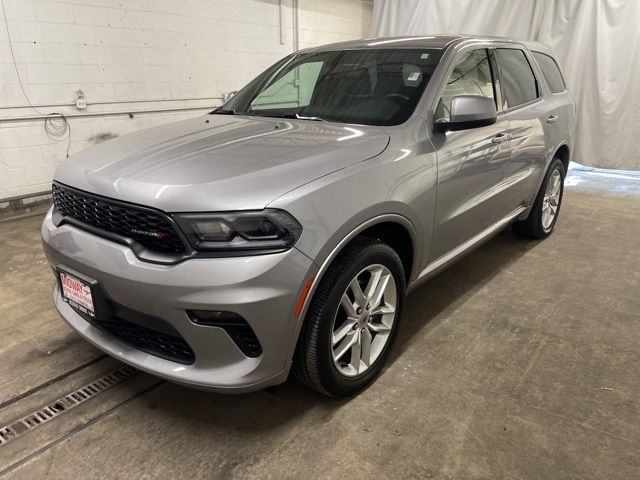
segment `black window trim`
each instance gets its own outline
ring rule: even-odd
[[[490,68],[492,79],[494,94],[494,98],[496,105],[496,110],[498,115],[504,112],[503,103],[502,83],[501,82],[499,67],[496,54],[496,48],[490,45],[486,50]]]
[[[504,103],[503,101],[502,110],[497,114],[506,114],[524,108],[528,107],[544,100],[544,96],[543,98],[540,87],[540,83],[536,75],[536,72],[527,53],[526,49],[519,45],[515,45],[513,46],[498,46],[494,47],[496,51],[496,60],[499,72],[499,77],[502,77],[502,68],[497,54],[497,50],[501,49],[506,50],[518,50],[522,52],[529,66],[534,77],[536,88],[537,97],[525,103],[517,105],[516,106],[504,109]]]
[[[550,95],[561,95],[567,93],[567,82],[563,72],[555,58],[547,53],[541,51],[535,50],[531,50],[532,56],[544,79],[545,84],[548,90]],[[544,73],[541,65],[536,61],[535,54],[543,55],[551,59],[557,68],[561,78],[564,88],[561,92],[553,92],[547,82],[546,78],[544,78]]]

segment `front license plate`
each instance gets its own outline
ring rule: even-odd
[[[60,270],[58,272],[60,282],[62,299],[68,303],[74,308],[92,317],[95,317],[95,312],[94,301],[91,286],[89,283],[81,279],[76,276]]]

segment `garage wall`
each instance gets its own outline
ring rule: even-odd
[[[49,190],[52,172],[66,157],[92,144],[139,129],[204,113],[220,103],[223,93],[238,89],[254,76],[281,57],[297,49],[368,36],[373,2],[358,0],[2,0],[6,16],[0,10],[0,200]],[[64,133],[65,122],[58,118],[50,119],[49,134],[45,131],[43,117],[53,111],[66,115],[71,134]],[[78,111],[75,106],[76,90],[83,90],[88,107]],[[23,87],[19,83],[5,26],[5,19],[11,36],[15,62]]]

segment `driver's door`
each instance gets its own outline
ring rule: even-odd
[[[437,151],[438,173],[437,196],[430,261],[436,260],[456,248],[508,214],[504,197],[504,180],[505,164],[510,158],[509,123],[498,109],[498,119],[495,124],[477,128],[435,134],[434,143]],[[491,50],[485,49],[473,49],[459,53],[453,63],[453,67],[435,113],[435,122],[447,122],[452,98],[462,94],[483,95],[495,99],[499,92]]]

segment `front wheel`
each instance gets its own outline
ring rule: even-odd
[[[336,397],[350,396],[366,388],[383,369],[397,330],[406,288],[403,265],[397,253],[390,247],[382,242],[370,239],[357,239],[342,252],[331,265],[321,281],[311,303],[304,328],[301,334],[296,354],[294,372],[306,384],[322,393]]]
[[[558,218],[563,195],[565,172],[564,166],[562,162],[559,158],[554,158],[551,163],[548,169],[533,206],[527,219],[513,223],[513,230],[521,237],[537,239],[544,239],[552,233]]]

